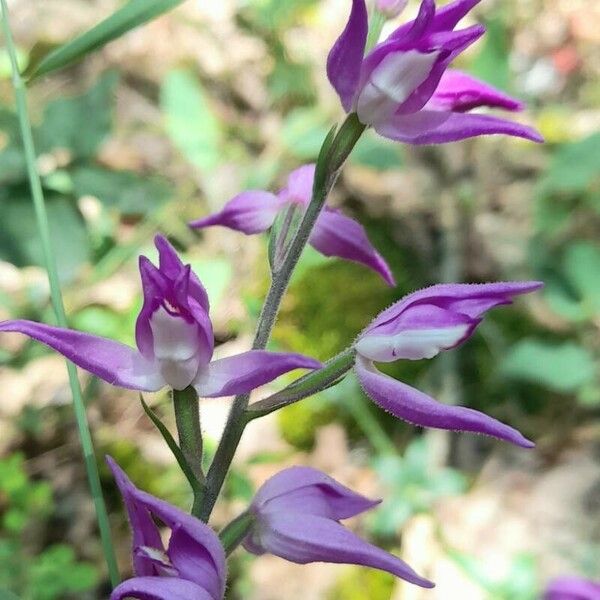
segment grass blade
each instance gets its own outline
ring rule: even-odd
[[[30,81],[41,76],[62,68],[80,59],[133,29],[178,6],[184,0],[129,0],[124,6],[90,30],[53,50],[40,59],[30,64],[24,72],[24,76]]]
[[[2,23],[5,39],[5,44],[10,58],[19,124],[25,154],[27,170],[40,238],[44,254],[53,307],[58,325],[66,327],[67,323],[60,286],[56,261],[52,247],[47,213],[39,174],[37,170],[36,157],[28,109],[25,85],[19,73],[14,42],[10,26],[6,0],[0,0],[2,11]],[[104,553],[112,586],[116,586],[119,581],[118,569],[110,533],[110,527],[102,490],[84,403],[75,365],[67,361],[67,367],[76,421],[84,457],[84,461],[94,505]]]

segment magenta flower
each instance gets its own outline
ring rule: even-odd
[[[544,600],[600,600],[600,581],[593,581],[579,577],[569,576],[563,576],[552,580],[547,587],[543,597]]]
[[[192,222],[190,226],[198,229],[218,225],[248,234],[263,232],[270,228],[280,212],[295,204],[304,210],[311,200],[315,168],[314,163],[298,168],[289,175],[286,187],[275,194],[266,191],[252,190],[241,193],[228,202],[220,212]],[[325,207],[319,216],[308,242],[318,251],[328,257],[333,256],[359,263],[375,271],[391,286],[395,285],[393,276],[386,262],[370,243],[362,225],[333,208]]]
[[[136,488],[112,458],[107,457],[107,461],[119,488],[127,511],[132,531],[132,555],[135,577],[125,581],[115,588],[109,600],[123,600],[127,598],[135,598],[141,600],[222,600],[224,596],[227,569],[225,553],[217,536],[207,525],[166,502]],[[172,532],[166,550],[163,544],[158,527],[155,522],[156,517]]]
[[[343,486],[322,472],[308,467],[292,467],[278,473],[260,487],[249,509],[255,520],[250,531],[243,544],[247,551],[258,555],[269,553],[298,564],[322,562],[362,565],[386,571],[422,587],[431,588],[434,584],[418,575],[399,558],[363,540],[339,523],[340,520],[349,518],[369,510],[379,503],[364,497]]]
[[[346,112],[356,112],[361,122],[374,128],[380,135],[394,140],[412,144],[429,144],[444,143],[486,134],[504,134],[541,142],[542,138],[534,129],[514,122],[483,114],[469,114],[465,111],[480,107],[490,107],[516,111],[522,109],[522,104],[490,86],[467,75],[454,71],[446,71],[451,62],[485,32],[484,26],[477,25],[455,31],[456,25],[480,0],[457,0],[436,11],[434,0],[423,0],[416,19],[399,27],[385,41],[380,43],[365,57],[365,51],[368,29],[368,19],[365,0],[353,0],[352,10],[346,27],[330,52],[327,64],[328,77],[339,96]]]
[[[408,3],[408,0],[376,0],[376,6],[377,10],[384,14],[388,18],[394,18],[400,15],[405,8]]]
[[[365,392],[377,405],[398,418],[418,426],[471,432],[489,435],[527,448],[535,446],[516,430],[478,411],[465,407],[444,405],[423,393],[378,371],[372,362],[392,362],[400,359],[415,360],[434,357],[441,351],[456,347],[470,337],[482,319],[484,313],[494,307],[511,303],[514,296],[531,292],[540,288],[543,284],[539,282],[500,282],[485,284],[445,284],[432,286],[406,296],[379,315],[359,336],[355,345],[357,355],[355,370]]]
[[[155,243],[159,252],[159,267],[154,266],[146,257],[141,256],[139,262],[144,300],[136,325],[136,349],[112,340],[81,332],[23,320],[0,322],[0,332],[20,332],[56,350],[77,365],[111,384],[125,388],[146,391],[156,391],[167,385],[180,390],[192,385],[202,397],[216,397],[245,393],[276,378],[280,375],[297,368],[317,369],[321,363],[301,355],[252,350],[235,356],[212,361],[214,342],[207,292],[188,264],[184,266],[173,248],[163,236],[156,236]]]

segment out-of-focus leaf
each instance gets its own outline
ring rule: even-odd
[[[550,305],[558,314],[575,321],[591,319],[600,313],[600,248],[592,243],[583,241],[574,243],[567,248],[562,264],[562,275],[568,286],[561,285],[557,282],[549,281],[544,293]]]
[[[207,291],[211,305],[216,305],[221,299],[225,293],[230,283],[233,276],[233,268],[229,260],[216,258],[218,259],[191,261],[192,268],[203,283]]]
[[[398,168],[402,163],[402,158],[399,144],[387,141],[380,137],[375,135],[370,131],[366,131],[356,145],[351,155],[350,160],[352,163],[368,167],[378,171],[386,171]]]
[[[593,357],[587,349],[572,342],[566,342],[562,344],[552,345],[536,339],[525,339],[513,346],[503,361],[501,369],[509,377],[541,385],[557,392],[566,393],[576,392],[580,388],[594,380],[595,374],[595,362]]]
[[[53,50],[36,61],[30,63],[24,73],[29,80],[36,78],[62,68],[78,60],[131,30],[178,6],[184,0],[130,0],[121,8],[87,32]]]
[[[22,181],[26,179],[26,164],[20,140],[18,119],[15,113],[5,109],[0,109],[0,184],[6,185]]]
[[[167,76],[161,88],[160,101],[165,117],[167,132],[175,145],[192,164],[205,171],[209,171],[219,163],[222,146],[223,134],[221,124],[211,108],[206,95],[199,81],[189,71],[177,69],[170,72]]]
[[[288,114],[283,124],[281,135],[283,144],[292,155],[302,160],[316,160],[321,146],[329,131],[329,127],[323,115],[319,112],[313,109],[307,109],[301,108],[293,111]]]
[[[95,156],[99,146],[109,134],[112,121],[112,98],[118,77],[116,72],[108,72],[101,77],[96,84],[81,96],[65,99],[58,99],[48,104],[45,111],[43,123],[36,131],[36,144],[39,152],[49,152],[57,148],[65,148],[77,157],[87,158]]]
[[[82,217],[73,202],[62,196],[48,196],[47,201],[47,211],[53,247],[61,279],[67,281],[73,278],[82,264],[89,259],[90,252],[89,241]],[[28,196],[5,198],[2,202],[2,219],[0,219],[0,259],[10,262],[19,267],[30,265],[44,265],[44,256],[39,240],[33,206]]]
[[[470,70],[476,76],[503,90],[508,90],[510,86],[510,72],[508,59],[510,55],[507,40],[507,30],[505,22],[501,19],[497,18],[486,22],[487,33],[484,38],[482,49],[473,61]]]
[[[564,146],[555,153],[547,172],[541,182],[540,187],[542,193],[582,193],[600,185],[600,133],[596,133],[582,140]],[[598,208],[600,211],[600,201],[598,201]]]
[[[91,195],[98,198],[104,206],[118,208],[120,212],[126,215],[144,215],[150,213],[164,203],[169,198],[169,189],[164,181],[155,177],[143,177],[134,172],[124,171],[113,171],[99,167],[81,167],[73,171],[72,175],[74,191],[77,196]]]
[[[319,0],[287,0],[285,3],[280,0],[255,0],[249,4],[248,10],[251,11],[251,18],[255,25],[262,29],[277,30],[281,30],[296,23],[300,12],[316,4]]]

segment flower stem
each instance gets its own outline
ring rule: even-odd
[[[243,512],[228,524],[223,530],[219,532],[219,537],[227,555],[231,554],[239,545],[247,535],[253,523],[254,519],[253,515],[248,512]]]
[[[197,394],[194,388],[188,387],[183,390],[173,390],[172,394],[176,423],[179,439],[179,445],[186,461],[199,485],[192,486],[194,498],[192,513],[197,516],[202,501],[204,476],[202,469],[203,442],[200,425],[199,402]]]
[[[10,25],[6,0],[0,0],[5,43],[10,58],[17,111],[34,208],[50,286],[51,300],[58,325],[67,328],[67,321],[60,286],[56,261],[52,247],[47,215],[41,183],[37,169],[36,156],[27,104],[27,99],[25,85],[20,75],[16,55],[15,46]],[[67,360],[67,368],[77,426],[84,456],[84,461],[102,543],[103,551],[112,585],[116,586],[120,579],[111,537],[108,517],[103,497],[96,459],[81,389],[78,379],[75,365]]]
[[[269,414],[277,410],[317,393],[325,390],[339,382],[352,367],[355,359],[355,352],[353,348],[348,348],[331,359],[320,369],[307,374],[280,391],[251,405],[247,410],[247,417],[252,420]]]
[[[341,169],[366,127],[358,119],[356,113],[350,113],[337,131],[333,128],[322,145],[317,162],[311,200],[281,264],[273,273],[270,287],[258,320],[253,349],[262,349],[266,347],[279,312],[280,305],[294,270],[307,243],[316,221],[338,176]],[[234,455],[247,423],[252,419],[245,413],[248,406],[250,395],[246,394],[235,397],[222,437],[207,475],[205,495],[202,505],[201,518],[207,522],[219,494]]]

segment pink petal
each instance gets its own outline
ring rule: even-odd
[[[302,355],[290,353],[277,353],[261,350],[253,350],[234,356],[213,361],[204,369],[200,371],[197,378],[192,384],[201,397],[219,397],[247,393],[275,379],[283,374],[296,369],[316,369],[322,366],[320,362]]]
[[[338,94],[346,112],[350,112],[355,94],[359,83],[361,67],[367,40],[368,28],[368,15],[365,0],[352,0],[352,9],[346,27],[330,51],[327,61],[327,74],[330,82]]]
[[[122,600],[133,598],[140,600],[221,600],[221,598],[212,596],[205,590],[193,582],[174,577],[136,577],[123,582],[114,589],[110,596],[110,600]]]
[[[378,273],[388,285],[394,286],[395,282],[390,269],[386,262],[371,244],[363,227],[356,221],[344,215],[338,211],[326,208],[318,218],[309,241],[312,246],[325,256],[333,256],[359,263]]]
[[[206,217],[189,223],[190,227],[198,229],[216,225],[223,226],[249,235],[266,231],[273,223],[277,214],[282,207],[282,203],[278,197],[270,192],[258,190],[252,190],[241,193],[227,202],[222,210]]]
[[[156,391],[164,386],[165,382],[158,373],[153,362],[147,360],[136,350],[118,342],[101,337],[77,331],[24,320],[0,322],[0,332],[18,332],[38,341],[60,353],[76,365],[109,383],[119,387],[144,391]]]
[[[522,103],[492,86],[458,70],[449,69],[443,75],[437,88],[427,104],[427,109],[463,112],[482,106],[497,108],[512,111],[520,111],[523,107]]]
[[[412,568],[399,558],[363,540],[337,522],[327,518],[290,511],[280,511],[275,513],[269,513],[267,519],[262,523],[258,535],[260,547],[264,550],[291,562],[302,564],[321,562],[362,565],[391,573],[411,583],[430,589],[434,584],[418,575]]]
[[[378,371],[372,363],[358,355],[354,369],[366,394],[380,407],[398,418],[417,426],[483,434],[507,441],[521,447],[529,448],[535,445],[515,429],[476,410],[459,406],[450,406],[440,403],[423,393]]]
[[[380,135],[390,139],[416,145],[446,143],[482,135],[489,135],[500,134],[523,138],[540,143],[544,140],[536,130],[530,127],[488,115],[476,114],[466,114],[440,111],[422,110],[414,114],[398,115],[386,122],[377,124],[375,128]]]
[[[295,510],[304,514],[311,514],[337,520],[349,518],[357,515],[376,506],[380,501],[373,501],[349,489],[319,470],[309,467],[294,466],[281,471],[266,481],[257,492],[252,503],[253,507],[260,512],[264,511]]]
[[[278,195],[283,202],[294,202],[304,206],[308,205],[311,200],[316,164],[307,164],[296,169],[289,174],[286,186]]]

